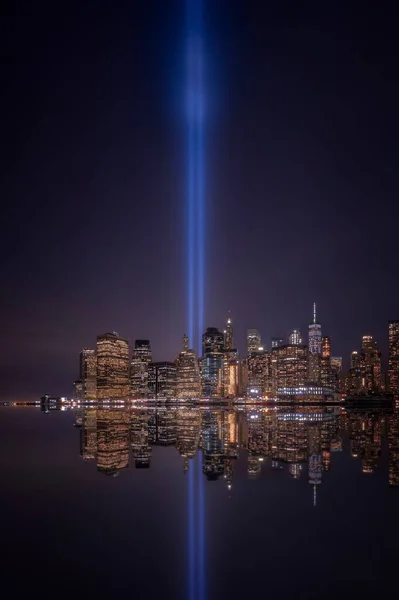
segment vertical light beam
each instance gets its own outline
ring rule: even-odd
[[[188,320],[187,329],[192,346],[200,353],[201,349],[201,338],[204,328],[204,251],[205,246],[204,223],[204,182],[205,178],[204,159],[204,94],[203,71],[204,67],[203,52],[203,31],[202,0],[187,0],[187,45],[186,49],[187,61],[186,88],[187,140],[187,237],[188,305],[187,316]]]

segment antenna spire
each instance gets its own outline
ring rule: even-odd
[[[314,301],[313,306],[313,322],[315,325],[317,321],[316,320],[316,304]]]

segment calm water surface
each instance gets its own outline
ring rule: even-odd
[[[77,410],[41,412],[38,408],[9,407],[0,410],[2,541],[3,590],[8,584],[14,596],[68,597],[113,598],[119,593],[137,599],[210,600],[253,598],[324,598],[385,597],[398,590],[397,567],[399,556],[399,416],[397,412],[364,412],[344,413],[341,409],[303,408],[296,410],[213,410],[187,409]]]

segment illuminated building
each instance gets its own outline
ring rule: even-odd
[[[395,399],[399,401],[399,320],[389,320],[388,330],[389,334],[388,336],[389,350],[388,362],[389,360],[388,373],[388,381],[389,391],[393,394]]]
[[[225,350],[229,351],[233,349],[234,347],[233,329],[232,324],[231,318],[229,317],[226,324],[226,328],[224,331],[224,346]]]
[[[264,396],[267,395],[272,394],[272,378],[271,353],[264,350],[260,351],[249,354],[247,361],[248,367],[248,372],[247,391],[248,395]]]
[[[84,348],[80,354],[80,377],[83,387],[83,396],[85,400],[96,400],[97,384],[97,361],[96,354],[94,349]]]
[[[229,350],[225,350],[223,357],[223,396],[226,397],[235,398],[239,392],[239,378],[240,364],[237,350],[233,349]]]
[[[362,346],[360,356],[360,370],[362,391],[366,393],[379,393],[381,386],[381,354],[377,346],[377,344],[370,335],[362,337]]]
[[[271,342],[271,347],[274,348],[281,347],[279,346],[283,345],[284,341],[282,338],[274,337],[272,337]]]
[[[332,380],[331,382],[334,389],[338,389],[339,383],[340,377],[341,379],[342,369],[342,357],[332,356],[331,359],[331,364]]]
[[[135,398],[146,398],[148,395],[148,366],[151,361],[152,363],[152,354],[150,342],[149,340],[135,340],[135,345],[132,358],[130,365],[130,386],[131,396]]]
[[[335,391],[328,387],[310,383],[310,384],[295,386],[282,386],[277,388],[277,394],[278,398],[283,399],[292,400],[300,402],[312,402],[321,404],[327,401],[339,401],[339,396]]]
[[[224,348],[224,336],[217,328],[209,327],[202,337],[202,347],[203,353],[201,363],[201,370],[202,392],[205,397],[221,397],[223,393],[223,370]]]
[[[238,391],[239,396],[243,396],[246,394],[248,377],[248,363],[246,358],[243,358],[239,360],[239,366],[238,364],[239,371],[238,376],[239,380]]]
[[[313,320],[309,327],[309,354],[316,353],[320,355],[322,354],[322,342],[321,325],[318,323],[316,315],[316,303],[314,303],[313,308]]]
[[[247,353],[248,355],[259,350],[260,347],[262,346],[261,341],[261,335],[258,330],[254,329],[248,329],[247,332]]]
[[[308,372],[307,349],[306,345],[292,344],[286,344],[277,349],[277,387],[295,387],[304,385],[307,380]]]
[[[360,369],[360,356],[358,351],[355,350],[351,352],[350,359],[350,368],[353,369]]]
[[[198,398],[201,396],[201,387],[199,367],[197,356],[194,350],[189,348],[189,343],[188,336],[183,335],[182,349],[176,361],[177,372],[176,391],[176,397],[181,399]]]
[[[224,335],[216,328],[212,327],[208,327],[205,332],[202,336],[202,356],[212,353],[222,353],[224,349]]]
[[[302,345],[302,340],[300,332],[298,329],[294,329],[291,333],[289,337],[289,345]]]
[[[129,344],[127,340],[123,339],[115,332],[102,335],[97,337],[97,397],[99,400],[106,399],[111,399],[127,397],[129,394]]]
[[[171,362],[159,362],[155,363],[149,363],[148,372],[148,385],[150,398],[176,398],[177,369],[176,364]]]
[[[97,469],[107,475],[117,475],[123,469],[127,468],[129,464],[129,445],[130,431],[129,413],[122,410],[97,410]]]
[[[332,387],[332,381],[331,358],[331,339],[327,336],[322,336],[322,352],[320,362],[320,381],[322,385],[328,387]]]
[[[316,311],[316,303],[313,304],[313,322],[309,325],[308,340],[309,340],[308,347],[308,378],[311,383],[321,383],[321,368],[322,346],[322,342],[321,325],[317,322]]]

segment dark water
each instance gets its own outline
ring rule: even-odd
[[[53,411],[46,415],[37,408],[12,408],[0,410],[2,542],[2,586],[16,596],[115,598],[119,593],[132,598],[206,600],[254,598],[358,598],[396,596],[399,552],[399,415],[394,412],[344,414],[340,409],[302,408],[295,412],[180,409]]]

